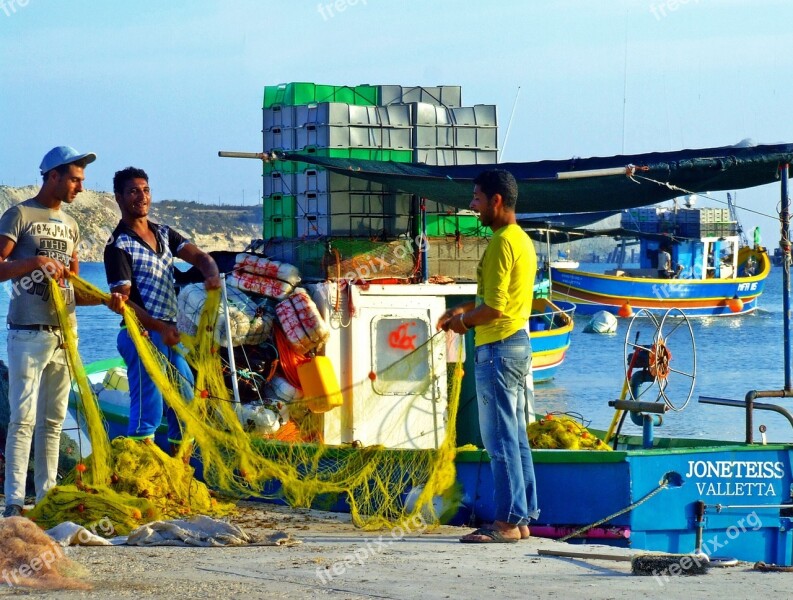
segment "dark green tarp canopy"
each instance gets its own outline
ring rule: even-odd
[[[653,204],[689,193],[749,188],[777,181],[781,164],[793,162],[793,144],[736,146],[606,157],[578,158],[521,163],[502,163],[496,166],[509,171],[518,179],[519,199],[516,212],[585,212],[623,209]],[[495,165],[437,166],[418,164],[331,158],[295,153],[285,153],[278,158],[313,164],[341,174],[384,184],[392,190],[415,194],[462,209],[468,207],[472,194],[473,180],[478,173]],[[603,175],[603,169],[618,169],[619,174]],[[633,175],[629,177],[625,173],[631,165]],[[583,175],[578,178],[567,178],[571,175]]]

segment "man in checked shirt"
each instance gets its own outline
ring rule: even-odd
[[[106,247],[104,257],[106,275],[110,291],[114,293],[110,308],[120,313],[122,303],[128,299],[142,325],[148,330],[152,342],[181,374],[183,389],[192,397],[193,375],[184,357],[173,348],[181,341],[176,327],[177,305],[172,268],[175,256],[195,266],[201,273],[207,290],[218,289],[221,284],[218,268],[212,257],[184,238],[172,228],[149,221],[148,215],[151,199],[148,176],[142,169],[129,167],[115,173],[113,182],[115,197],[121,211],[121,219]],[[163,397],[147,373],[123,323],[117,338],[117,347],[126,364],[130,391],[130,408],[128,436],[133,439],[153,439],[163,415]],[[182,441],[181,427],[172,409],[168,408],[166,412],[171,455],[177,455]]]

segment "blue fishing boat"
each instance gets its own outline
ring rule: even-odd
[[[741,246],[735,223],[727,221],[726,209],[687,209],[673,210],[649,208],[629,211],[623,215],[623,228],[617,231],[623,244],[633,235],[639,239],[639,268],[620,267],[603,273],[592,273],[574,269],[552,268],[553,294],[554,299],[576,302],[580,314],[592,314],[603,309],[617,315],[643,308],[658,313],[677,307],[688,317],[732,316],[752,313],[756,308],[772,264],[764,247],[756,246]],[[671,265],[660,265],[663,256],[669,257]]]
[[[534,383],[546,382],[554,378],[559,368],[562,364],[570,344],[570,340],[574,325],[573,315],[576,309],[576,305],[572,303],[563,301],[551,301],[547,299],[535,299],[533,303],[533,313],[529,320],[529,328],[532,346],[532,364]]]

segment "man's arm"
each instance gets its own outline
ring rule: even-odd
[[[79,306],[91,306],[98,305],[102,303],[100,299],[93,296],[87,295],[75,288],[74,290],[75,304]],[[69,273],[75,275],[79,275],[79,262],[77,253],[75,251],[72,255],[69,269]]]
[[[67,274],[67,270],[64,264],[52,258],[40,255],[28,258],[17,260],[7,260],[17,244],[12,239],[4,235],[0,235],[0,281],[5,281],[32,273],[33,271],[40,270],[50,277],[57,279],[61,279]]]
[[[151,316],[144,309],[128,299],[132,286],[126,285],[116,287],[111,289],[111,299],[108,306],[112,311],[122,315],[125,304],[129,306],[134,312],[137,318],[145,329],[159,333],[166,345],[173,346],[180,342],[180,335],[177,328]]]
[[[220,281],[219,270],[213,258],[208,254],[200,249],[192,243],[185,243],[177,254],[178,257],[199,269],[205,280],[205,285],[206,289],[219,289],[221,285]]]

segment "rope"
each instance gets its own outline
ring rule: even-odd
[[[667,188],[674,191],[678,191],[687,195],[691,195],[695,194],[701,197],[709,199],[722,204],[727,204],[727,202],[701,192],[695,192],[675,185],[668,182],[664,182],[640,175],[634,175],[634,180],[636,178],[645,180]],[[739,208],[744,211],[753,213],[771,219],[777,219],[772,215],[735,204],[735,209]]]
[[[564,542],[606,522],[630,511],[637,507],[665,489],[669,486],[669,480],[666,474],[659,483],[658,487],[653,490],[639,500],[629,505],[625,508],[593,523],[580,528],[573,532],[559,539],[560,542]]]

